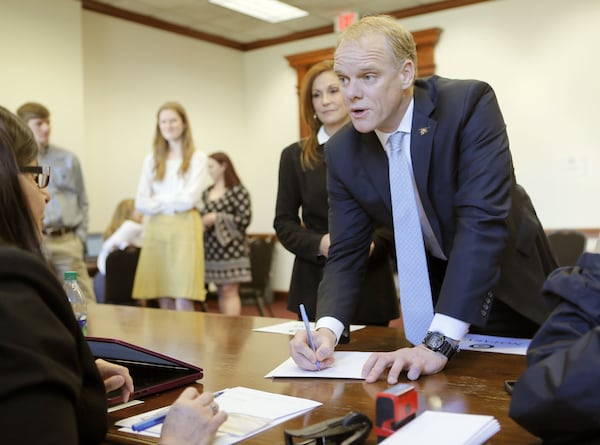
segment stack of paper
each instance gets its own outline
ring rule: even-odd
[[[445,445],[481,445],[501,429],[498,422],[493,416],[465,414],[436,411],[425,411],[379,444],[384,445],[428,444]]]
[[[237,387],[224,390],[223,394],[218,397],[217,402],[220,409],[228,413],[228,420],[220,427],[213,445],[226,445],[235,443],[294,417],[302,414],[322,404],[316,401],[261,391],[243,387]],[[162,425],[157,425],[139,433],[132,431],[131,426],[153,414],[154,410],[118,421],[116,425],[120,427],[120,431],[156,437],[160,437]],[[255,414],[260,412],[260,417]]]

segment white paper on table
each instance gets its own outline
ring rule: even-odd
[[[253,331],[262,332],[275,333],[289,335],[293,335],[299,330],[305,330],[305,324],[301,321],[291,321],[258,328],[254,328]],[[356,331],[366,327],[366,325],[349,325],[350,332]],[[309,325],[311,330],[314,331],[315,329],[315,323],[310,321]]]
[[[461,341],[459,346],[460,350],[464,350],[482,352],[488,352],[521,355],[526,355],[531,339],[502,337],[483,335],[467,334],[463,340]]]
[[[141,400],[136,399],[116,405],[107,408],[107,413],[111,413],[115,411],[133,406],[145,403]]]
[[[428,444],[445,445],[481,445],[500,430],[500,426],[498,422],[493,416],[455,413],[436,411],[425,411],[379,444],[384,445]]]
[[[290,358],[264,376],[265,378],[276,377],[296,377],[325,378],[364,379],[361,375],[362,368],[368,358],[373,353],[369,352],[343,351],[338,351],[334,352],[335,363],[332,367],[317,371],[303,370]]]
[[[213,445],[229,445],[240,441],[285,421],[309,411],[323,404],[317,401],[240,387],[225,389],[223,394],[218,397],[217,401],[220,410],[227,412],[229,417],[227,421],[220,427]],[[117,421],[116,426],[121,426],[120,431],[160,438],[162,424],[154,426],[142,432],[135,432],[131,429],[132,425],[152,415],[157,409],[142,414]],[[260,416],[255,415],[260,412]]]

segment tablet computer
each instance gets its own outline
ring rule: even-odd
[[[168,356],[117,339],[94,337],[85,337],[94,357],[127,367],[133,380],[134,386],[134,392],[129,399],[139,398],[195,382],[203,377],[203,369]],[[108,393],[108,405],[112,406],[122,402],[119,390]]]

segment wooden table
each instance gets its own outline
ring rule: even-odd
[[[389,387],[384,380],[371,384],[361,381],[334,379],[265,379],[263,376],[289,357],[289,336],[252,331],[252,329],[290,320],[259,317],[233,317],[197,312],[180,312],[156,309],[105,305],[95,305],[89,309],[88,335],[118,338],[203,367],[205,375],[197,389],[215,391],[228,387],[241,386],[320,401],[324,405],[304,415],[297,417],[245,441],[244,443],[271,445],[284,443],[283,432],[285,428],[300,428],[330,418],[342,416],[353,410],[363,412],[373,420],[375,416],[375,397],[378,392]],[[504,380],[516,378],[525,367],[525,357],[521,356],[465,351],[461,351],[443,373],[424,377],[413,383],[419,395],[419,411],[436,408],[446,411],[492,415],[499,421],[502,430],[491,439],[490,444],[540,444],[539,440],[524,430],[508,417],[509,397],[503,388]],[[109,415],[109,431],[105,443],[152,444],[158,442],[151,438],[119,432],[113,425],[117,420],[172,403],[182,388],[146,398],[144,404],[114,412]],[[368,327],[352,334],[351,342],[337,349],[363,351],[389,351],[407,345],[399,329],[376,327]],[[367,443],[374,444],[378,441],[372,432]]]

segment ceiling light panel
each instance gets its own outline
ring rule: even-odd
[[[286,4],[276,0],[209,0],[210,3],[224,7],[246,15],[254,17],[258,19],[272,23],[276,23],[301,17],[307,16],[308,12],[298,8]]]

